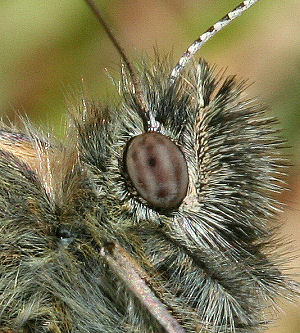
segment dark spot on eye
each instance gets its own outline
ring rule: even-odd
[[[152,157],[148,159],[148,164],[150,167],[154,167],[156,164],[156,159],[153,157]]]
[[[165,198],[168,194],[168,193],[167,189],[163,188],[161,188],[157,193],[157,197],[160,198]]]
[[[150,154],[152,152],[154,148],[153,144],[149,143],[147,143],[143,148],[149,152]]]

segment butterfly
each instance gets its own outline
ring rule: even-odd
[[[298,292],[298,286],[280,269],[286,258],[278,253],[279,241],[275,239],[278,227],[274,218],[279,205],[270,193],[283,190],[282,175],[287,162],[281,152],[285,144],[274,128],[275,120],[265,115],[265,106],[246,96],[247,83],[219,72],[204,60],[194,61],[194,55],[211,37],[258,1],[252,0],[244,1],[205,32],[188,48],[175,66],[157,56],[150,64],[144,59],[133,65],[107,25],[94,1],[86,0],[122,58],[120,78],[116,84],[120,97],[119,105],[102,105],[80,95],[78,105],[70,109],[65,144],[36,130],[25,121],[23,130],[3,125],[0,131],[0,227],[0,332],[175,332],[256,332],[268,326],[277,297],[294,298]]]

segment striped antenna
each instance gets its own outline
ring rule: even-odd
[[[211,38],[218,32],[221,30],[236,18],[238,17],[245,11],[260,0],[246,0],[242,2],[230,12],[212,26],[190,45],[178,62],[174,68],[171,73],[170,78],[171,83],[174,83],[180,75],[183,70],[187,64],[192,58],[199,49]]]

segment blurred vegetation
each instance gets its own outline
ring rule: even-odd
[[[113,103],[113,86],[104,69],[113,74],[118,73],[119,57],[88,8],[82,0],[53,0],[49,1],[33,0],[0,0],[0,108],[2,117],[18,122],[18,115],[25,115],[44,129],[53,128],[55,134],[62,137],[65,111],[67,107],[66,96],[85,87],[91,96],[107,103]],[[249,78],[249,82],[256,82],[248,89],[251,95],[258,95],[271,109],[270,113],[278,117],[285,137],[293,148],[289,150],[294,166],[289,177],[289,182],[292,190],[289,195],[284,197],[290,207],[282,216],[283,221],[287,223],[287,229],[299,245],[300,197],[299,189],[300,162],[300,2],[295,0],[283,1],[260,1],[245,14],[216,36],[200,51],[198,55],[221,68],[227,67],[227,74],[237,74],[241,78]],[[175,61],[197,36],[236,5],[240,0],[184,0],[147,1],[137,0],[116,0],[104,1],[98,0],[107,20],[132,59],[145,54],[153,55],[153,45],[163,54],[173,51]],[[300,307],[290,307],[277,328],[268,331],[273,333],[277,332],[294,333],[300,332]]]

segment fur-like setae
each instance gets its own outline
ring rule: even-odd
[[[115,273],[101,255],[101,249],[108,243],[118,244],[129,254],[147,275],[146,282],[159,301],[186,332],[250,333],[262,330],[272,320],[276,297],[291,297],[298,287],[282,273],[281,266],[286,259],[281,256],[276,234],[277,226],[273,217],[279,205],[272,197],[272,192],[279,192],[286,163],[280,152],[284,145],[273,126],[274,120],[265,116],[265,108],[255,100],[246,98],[244,82],[237,82],[235,78],[218,76],[202,59],[172,85],[169,80],[170,67],[158,61],[152,68],[142,64],[140,69],[143,92],[147,106],[159,125],[157,131],[176,143],[184,155],[188,168],[189,182],[187,194],[179,207],[169,210],[161,210],[151,207],[136,191],[126,171],[124,156],[128,142],[134,137],[146,131],[128,74],[122,73],[122,100],[118,108],[98,106],[85,99],[78,110],[73,110],[65,147],[26,127],[25,134],[14,128],[3,127],[0,134],[0,331],[7,333],[73,333],[164,332],[165,330],[135,295]]]

